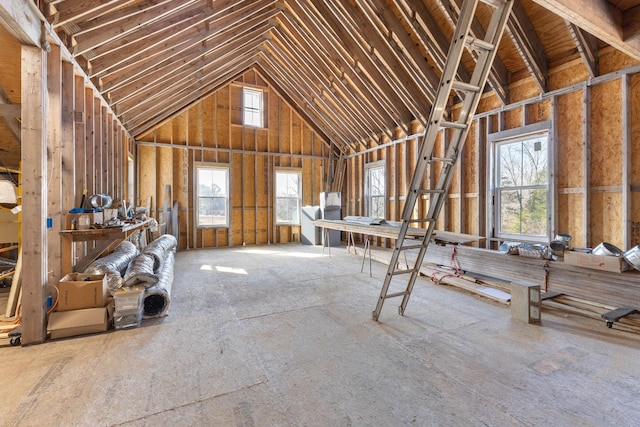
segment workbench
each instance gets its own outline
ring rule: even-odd
[[[393,239],[397,239],[400,231],[400,226],[386,222],[381,224],[369,225],[357,222],[353,222],[342,220],[315,220],[314,225],[319,227],[343,231],[350,233],[359,233],[368,236],[373,236]],[[478,246],[487,239],[481,236],[459,233],[437,230],[432,233],[432,240],[439,242],[472,246]],[[416,239],[424,237],[426,230],[422,228],[418,228],[410,227],[407,232],[406,237]]]
[[[110,252],[123,241],[131,236],[134,232],[144,229],[150,225],[152,219],[148,219],[144,221],[133,223],[127,223],[118,227],[92,228],[81,230],[60,230],[61,241],[62,273],[64,275],[73,272],[82,272],[95,260],[104,254]],[[95,248],[88,250],[86,255],[79,259],[75,265],[73,263],[73,242],[88,242],[90,241],[97,241]]]

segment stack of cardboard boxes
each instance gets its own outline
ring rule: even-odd
[[[108,290],[105,274],[94,275],[78,273],[70,273],[60,280],[58,286],[58,299],[56,309],[49,316],[47,331],[53,339],[99,332],[103,332],[109,329],[112,320],[113,306]]]

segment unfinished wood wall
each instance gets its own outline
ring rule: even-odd
[[[171,188],[169,195],[179,206],[179,248],[205,248],[300,241],[300,226],[274,226],[274,198],[273,189],[276,167],[301,168],[303,184],[303,205],[318,205],[320,192],[325,191],[329,152],[327,144],[257,71],[250,70],[233,82],[198,102],[182,113],[137,140],[139,204],[145,205],[150,197],[152,214],[161,222],[166,201],[171,208],[171,202],[166,200],[165,189]],[[194,226],[195,219],[194,162],[226,163],[230,165],[230,228],[199,228]],[[244,85],[261,89],[265,92],[266,120],[264,129],[242,126],[242,89]]]
[[[627,250],[640,242],[640,69],[637,64],[612,49],[601,51],[600,62],[601,77],[591,80],[581,61],[573,61],[549,72],[550,92],[541,96],[535,83],[528,78],[510,86],[511,105],[502,107],[494,95],[483,96],[452,181],[448,197],[435,229],[486,236],[494,249],[499,242],[491,239],[491,190],[488,185],[491,134],[550,121],[550,149],[553,153],[550,168],[554,169],[554,196],[550,207],[552,237],[557,233],[571,233],[574,247],[592,247],[605,240]],[[368,163],[384,160],[387,174],[387,219],[396,220],[400,217],[416,160],[415,155],[420,138],[411,136],[425,131],[420,124],[412,123],[408,134],[398,130],[393,142],[387,135],[377,141],[372,140],[358,153],[349,158],[347,175],[345,207],[348,215],[365,215],[364,170]],[[435,147],[435,156],[441,156],[449,135],[442,131]],[[423,217],[428,205],[428,197],[423,197],[418,203],[413,216]],[[426,181],[432,180],[438,170],[429,170]],[[391,242],[378,238],[378,245],[388,246]],[[455,119],[458,106],[454,106],[453,113]]]

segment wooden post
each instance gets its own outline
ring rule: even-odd
[[[48,179],[46,164],[46,157],[47,56],[46,52],[37,47],[23,45],[21,52],[21,118],[22,148],[21,153],[23,198],[22,196],[23,216],[22,260],[25,267],[22,273],[22,341],[25,345],[44,342],[45,338],[45,286],[47,282],[48,260],[46,224],[47,200],[46,184]]]
[[[623,207],[622,216],[622,234],[623,250],[630,250],[634,245],[632,238],[632,220],[633,216],[632,205],[631,184],[632,160],[632,140],[632,106],[631,83],[631,77],[628,73],[621,77],[622,81],[622,161],[622,203]]]
[[[45,156],[49,175],[47,179],[47,217],[52,218],[52,227],[47,229],[48,239],[48,255],[51,273],[50,278],[52,284],[56,284],[61,277],[61,259],[59,233],[61,228],[62,209],[61,202],[62,183],[61,178],[61,142],[62,114],[61,107],[62,85],[62,65],[59,46],[53,45],[47,59],[47,88],[48,98],[46,120],[46,133],[48,160]]]

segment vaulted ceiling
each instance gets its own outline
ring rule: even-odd
[[[413,120],[426,122],[462,0],[40,0],[35,3],[133,137],[141,135],[232,80],[250,68],[254,68],[298,109],[314,127],[343,150],[354,149],[362,142],[386,133],[392,138],[395,127],[404,127]],[[548,69],[581,58],[591,77],[599,75],[598,50],[609,45],[640,62],[640,0],[515,0],[514,8],[489,78],[488,90],[493,90],[503,103],[510,103],[509,86],[516,80],[532,78],[541,93],[548,89]],[[482,36],[488,6],[481,4],[472,30],[478,36]],[[473,69],[474,58],[468,53],[458,73],[467,74]]]

